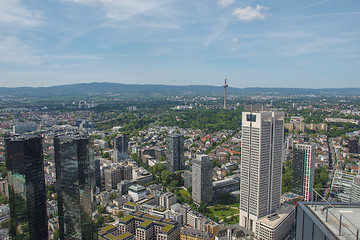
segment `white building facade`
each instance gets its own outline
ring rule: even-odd
[[[255,232],[256,222],[258,219],[274,212],[280,208],[281,196],[281,189],[284,128],[284,112],[277,112],[263,111],[261,112],[243,112],[242,117],[242,138],[241,161],[240,190],[240,226],[244,227]]]

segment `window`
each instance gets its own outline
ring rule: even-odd
[[[246,117],[246,119],[247,121],[256,122],[256,115],[251,114],[247,114]]]

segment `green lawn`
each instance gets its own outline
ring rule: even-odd
[[[234,215],[239,213],[239,210],[229,207],[231,206],[216,205],[208,208],[209,210],[210,215],[216,216],[220,220],[225,218],[229,216],[234,216]]]
[[[179,193],[185,198],[191,198],[191,194],[185,190],[183,189],[179,189]]]

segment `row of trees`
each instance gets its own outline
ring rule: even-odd
[[[220,109],[193,109],[191,110],[184,110],[180,111],[176,110],[170,111],[159,115],[158,120],[159,124],[165,126],[177,126],[183,128],[188,128],[206,130],[210,132],[214,132],[219,131],[225,129],[234,130],[240,127],[242,111],[238,110],[231,111]]]

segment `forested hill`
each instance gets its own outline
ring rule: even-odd
[[[12,88],[0,87],[0,95],[13,96],[33,96],[76,95],[101,94],[109,93],[130,94],[144,94],[149,95],[153,94],[174,95],[186,93],[201,94],[205,94],[222,95],[224,90],[222,86],[196,85],[181,86],[165,85],[150,85],[128,84],[101,82],[102,83],[97,82],[93,83],[85,83],[47,87],[24,87]],[[308,95],[315,94],[313,95],[324,94],[333,95],[337,94],[342,95],[356,95],[360,94],[360,88],[344,88],[322,89],[289,88],[236,88],[228,87],[228,94],[271,94],[290,95],[294,94],[298,95],[303,94]]]

